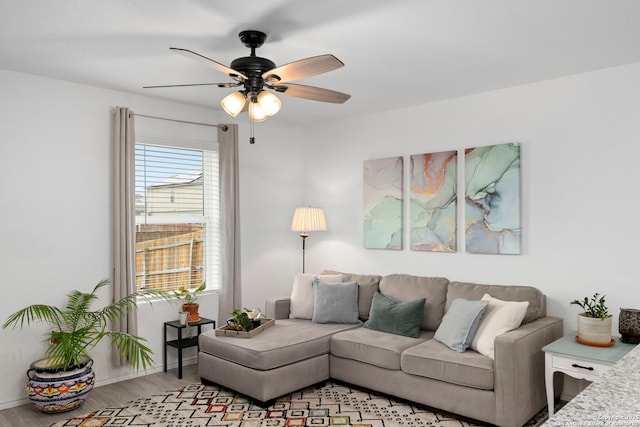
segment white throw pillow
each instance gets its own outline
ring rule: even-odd
[[[312,319],[314,307],[314,299],[312,283],[314,278],[320,279],[326,283],[339,283],[343,281],[343,275],[329,275],[309,274],[297,273],[294,277],[290,301],[290,313],[289,318],[294,319]]]
[[[483,318],[480,323],[470,347],[479,353],[494,359],[494,341],[496,337],[519,327],[526,313],[529,303],[528,301],[521,302],[509,301],[505,301],[492,297],[486,293],[481,300],[490,302]]]

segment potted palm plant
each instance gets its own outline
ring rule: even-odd
[[[611,338],[612,316],[608,312],[606,304],[605,295],[601,295],[596,293],[590,298],[586,297],[582,300],[574,300],[570,303],[579,306],[585,311],[578,314],[578,331],[577,340],[584,344],[598,346],[607,346],[612,345],[615,341]]]
[[[106,279],[97,284],[89,294],[75,290],[69,293],[66,304],[63,308],[42,304],[34,304],[17,311],[8,317],[2,327],[22,327],[37,323],[48,324],[50,328],[45,342],[49,345],[44,358],[33,363],[28,371],[27,393],[30,399],[38,409],[49,414],[70,410],[79,406],[93,386],[95,376],[91,367],[93,363],[88,351],[94,347],[104,338],[110,339],[122,356],[127,358],[133,369],[146,368],[152,364],[152,350],[145,345],[145,339],[125,332],[109,331],[110,324],[136,308],[137,297],[159,296],[165,299],[169,296],[163,291],[149,290],[139,293],[135,293],[99,309],[92,309],[93,303],[98,299],[97,292],[110,282]]]

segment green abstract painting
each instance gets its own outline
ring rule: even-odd
[[[445,252],[457,252],[457,204],[456,200],[457,166],[457,151],[446,151],[435,153],[411,155],[410,176],[410,249],[420,251]]]
[[[364,206],[363,228],[364,240],[364,247],[371,249],[386,249],[399,250],[403,249],[403,157],[394,157],[384,159],[368,160],[364,161],[364,192],[363,196]]]
[[[465,173],[466,251],[470,253],[497,254],[521,254],[520,178],[520,144],[510,143],[469,149],[465,150]]]

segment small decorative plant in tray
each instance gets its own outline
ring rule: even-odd
[[[259,309],[249,310],[245,308],[244,310],[234,309],[232,312],[232,317],[227,320],[227,324],[215,331],[216,336],[225,336],[243,338],[250,338],[262,332],[275,324],[275,320],[269,319],[261,318],[261,314]]]

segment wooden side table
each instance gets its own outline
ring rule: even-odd
[[[201,317],[199,321],[195,322],[190,322],[185,325],[180,324],[179,320],[164,322],[164,372],[167,372],[167,347],[172,347],[178,349],[178,378],[182,380],[182,349],[195,346],[199,348],[198,336],[201,334],[203,325],[212,324],[214,330],[216,326],[216,322],[210,319]],[[190,337],[182,338],[182,331],[188,327],[192,327],[193,326],[197,326],[197,335]],[[167,341],[167,327],[172,327],[177,329],[178,336],[176,340]]]
[[[616,343],[610,347],[597,347],[580,344],[575,340],[576,332],[567,335],[541,348],[545,353],[545,381],[549,418],[554,414],[554,390],[553,377],[554,372],[562,372],[575,378],[593,381],[602,375],[614,364],[636,346],[620,342],[618,337],[614,337]]]

